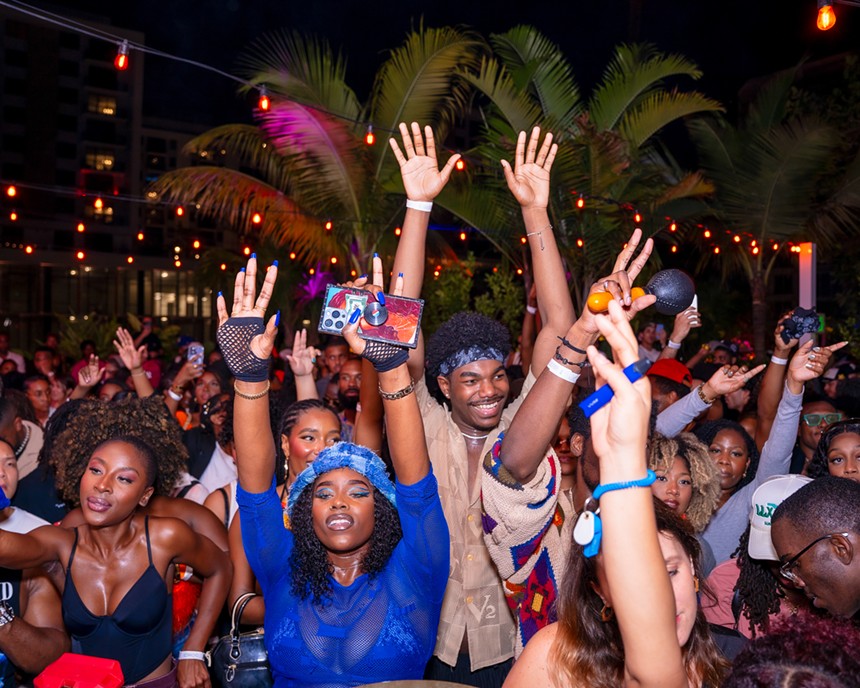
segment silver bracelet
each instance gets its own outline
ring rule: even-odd
[[[788,363],[788,359],[778,357],[772,354],[771,358],[771,362],[778,365],[785,365]]]
[[[550,359],[547,365],[547,369],[555,376],[572,384],[576,383],[580,377],[580,373],[574,372],[566,368],[554,359]]]
[[[410,209],[421,211],[429,213],[432,209],[433,205],[433,201],[419,201],[407,199],[406,203],[406,207]]]
[[[681,348],[681,344],[675,342],[668,338],[667,343],[667,347],[674,350],[677,350]]]
[[[168,396],[172,399],[177,402],[182,400],[182,395],[175,393],[172,389],[168,388],[167,391]]]

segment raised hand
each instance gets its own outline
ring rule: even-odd
[[[765,369],[766,365],[762,364],[749,371],[748,366],[726,365],[717,370],[707,382],[702,386],[702,392],[707,399],[715,400],[719,397],[730,394],[742,388],[747,382]]]
[[[691,329],[701,327],[701,317],[699,311],[695,308],[691,306],[675,316],[674,324],[672,333],[669,339],[675,343],[680,344],[688,336]]]
[[[784,324],[792,316],[792,311],[788,311],[780,318],[774,331],[774,356],[781,358],[787,358],[793,348],[798,345],[800,339],[790,338],[788,342],[785,342],[782,337],[782,333],[785,329]]]
[[[405,123],[400,123],[399,128],[402,138],[405,155],[401,150],[395,138],[391,136],[389,143],[400,168],[407,199],[418,201],[432,201],[442,190],[447,183],[456,163],[461,158],[460,154],[453,154],[441,171],[439,170],[432,128],[425,125],[423,138],[419,124],[414,121],[411,125],[411,132]]]
[[[610,402],[591,416],[593,447],[601,461],[601,482],[609,482],[603,475],[607,464],[611,464],[614,469],[630,478],[641,478],[645,471],[645,454],[651,406],[650,384],[645,375],[635,383],[629,382],[622,369],[638,360],[638,342],[629,324],[626,312],[616,300],[609,303],[608,314],[597,319],[597,326],[612,348],[615,362],[611,362],[593,346],[588,347],[588,357],[594,369],[598,386],[609,383],[614,393]]]
[[[316,357],[322,353],[313,347],[307,347],[307,330],[303,328],[302,330],[295,333],[292,354],[287,356],[287,359],[294,376],[298,377],[311,375],[314,369],[316,362]]]
[[[259,296],[256,296],[256,283],[257,263],[256,254],[252,254],[246,266],[236,276],[231,314],[228,315],[223,294],[218,293],[217,306],[219,322],[217,337],[225,362],[233,375],[239,380],[251,382],[265,381],[268,377],[268,366],[276,335],[280,312],[270,318],[268,324],[264,323],[265,312],[271,298],[277,275],[277,260],[268,268]]]
[[[552,143],[553,137],[552,133],[547,133],[539,151],[540,128],[535,126],[526,146],[526,133],[522,130],[518,136],[513,170],[508,161],[502,159],[501,164],[509,188],[520,205],[524,208],[547,208],[550,190],[550,171],[558,149],[557,144]]]
[[[116,339],[113,343],[116,350],[125,366],[130,372],[141,368],[146,355],[147,348],[145,344],[136,348],[134,345],[134,340],[130,333],[126,329],[119,327],[116,334]]]
[[[91,355],[87,365],[80,369],[78,373],[78,385],[84,388],[92,388],[100,382],[106,371],[104,367],[100,368],[99,359],[98,355]]]
[[[826,347],[813,346],[813,341],[809,340],[799,348],[789,362],[787,374],[788,382],[794,389],[795,393],[799,393],[804,383],[812,380],[823,374],[833,353],[848,345],[845,341]]]
[[[589,290],[589,295],[598,292],[609,292],[622,308],[628,321],[657,300],[652,294],[632,299],[630,291],[633,283],[647,262],[653,249],[653,239],[647,239],[638,255],[636,253],[642,238],[642,230],[636,227],[624,248],[618,255],[611,274],[596,281]],[[578,322],[591,334],[596,335],[599,331],[597,323],[602,314],[595,314],[585,306]]]

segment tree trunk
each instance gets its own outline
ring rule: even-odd
[[[757,362],[765,361],[767,357],[767,334],[768,330],[766,297],[767,287],[762,269],[756,269],[750,281],[752,300],[753,342]]]

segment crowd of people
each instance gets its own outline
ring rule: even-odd
[[[607,313],[575,309],[547,210],[556,143],[537,128],[519,134],[512,162],[500,165],[521,212],[532,274],[521,333],[477,313],[459,313],[414,347],[361,338],[369,313],[355,308],[341,334],[314,345],[308,333],[283,322],[272,297],[279,266],[260,266],[254,255],[236,276],[233,293],[217,294],[217,346],[208,353],[189,337],[180,337],[176,359],[167,362],[151,317],[135,332],[119,327],[111,353],[83,341],[80,360],[64,360],[55,334],[24,356],[10,350],[9,333],[0,333],[0,591],[0,686],[23,685],[66,652],[117,660],[127,686],[193,688],[213,685],[208,651],[229,626],[229,612],[238,601],[243,628],[262,627],[274,686],[355,686],[394,680],[436,680],[485,688],[619,686],[860,686],[860,663],[850,649],[860,630],[860,423],[854,391],[860,368],[842,347],[784,336],[788,313],[776,323],[772,350],[753,368],[728,338],[689,352],[685,341],[694,328],[708,328],[708,316],[692,305],[661,326],[646,319],[656,297],[630,295],[654,248],[637,229],[592,291],[611,294]],[[439,167],[431,128],[411,124],[390,142],[401,171],[407,206],[393,266],[374,257],[370,272],[345,285],[365,291],[378,312],[387,295],[422,298],[429,213],[457,161],[456,154]],[[606,385],[614,392],[603,406],[585,412],[579,402]]]

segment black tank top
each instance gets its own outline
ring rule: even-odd
[[[114,659],[121,663],[125,683],[136,683],[157,668],[172,651],[172,601],[164,580],[153,565],[147,517],[144,518],[149,566],[129,590],[111,615],[96,616],[85,606],[78,593],[71,574],[71,569],[77,545],[78,534],[75,528],[75,540],[66,570],[66,578],[63,596],[63,618],[73,642],[72,651],[92,656]]]

